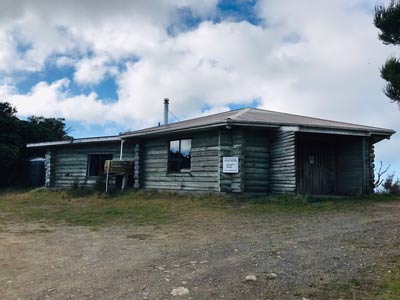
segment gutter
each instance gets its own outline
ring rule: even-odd
[[[28,148],[44,147],[53,146],[69,145],[74,144],[90,143],[101,142],[112,142],[119,141],[122,139],[118,136],[111,136],[107,137],[103,137],[87,138],[73,139],[62,141],[45,142],[37,143],[30,143],[25,146]]]

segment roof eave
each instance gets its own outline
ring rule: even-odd
[[[391,135],[392,135],[396,132],[395,131],[389,130],[385,131],[362,129],[346,129],[330,127],[305,126],[298,126],[299,130],[297,131],[314,133],[335,134],[345,135],[358,136],[373,136],[371,135],[379,136],[390,139]]]
[[[115,137],[109,137],[91,138],[73,139],[61,141],[46,142],[36,143],[30,143],[25,146],[28,148],[50,147],[61,146],[79,144],[98,143],[117,142],[121,140],[122,139],[118,136],[113,136]]]

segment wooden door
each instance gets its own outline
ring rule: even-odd
[[[318,195],[334,193],[333,171],[332,168],[333,151],[327,144],[314,141],[303,141],[299,144],[297,160],[298,176],[298,192],[302,194],[311,194]]]

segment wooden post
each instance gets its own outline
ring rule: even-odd
[[[123,158],[123,152],[124,144],[125,140],[121,140],[120,147],[120,158],[118,159],[122,160]]]

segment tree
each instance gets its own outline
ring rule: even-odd
[[[381,5],[376,7],[375,10],[374,24],[380,31],[379,38],[385,45],[400,45],[400,0],[392,0],[387,6]],[[389,57],[381,69],[381,77],[388,82],[384,88],[384,92],[393,102],[397,102],[400,107],[400,59],[395,57]]]
[[[46,141],[54,141],[68,139],[67,130],[65,126],[64,119],[58,118],[48,118],[32,116],[25,120],[21,120],[16,117],[17,109],[6,102],[0,102],[0,165],[2,169],[0,173],[0,186],[9,185],[16,182],[23,172],[21,166],[24,159],[28,158],[29,155],[42,155],[41,150],[34,150],[28,153],[25,144],[30,143]]]
[[[0,165],[2,170],[0,173],[0,184],[9,184],[12,179],[16,177],[17,171],[16,167],[20,158],[20,150],[22,147],[22,140],[20,136],[19,125],[19,120],[15,115],[17,110],[8,103],[6,102],[4,103],[0,103]]]
[[[27,121],[21,121],[22,133],[24,137],[24,141],[27,143],[32,143],[42,141],[42,142],[49,141],[54,141],[68,139],[67,133],[68,129],[66,129],[64,123],[65,119],[61,118],[46,118],[42,117],[30,116]]]

